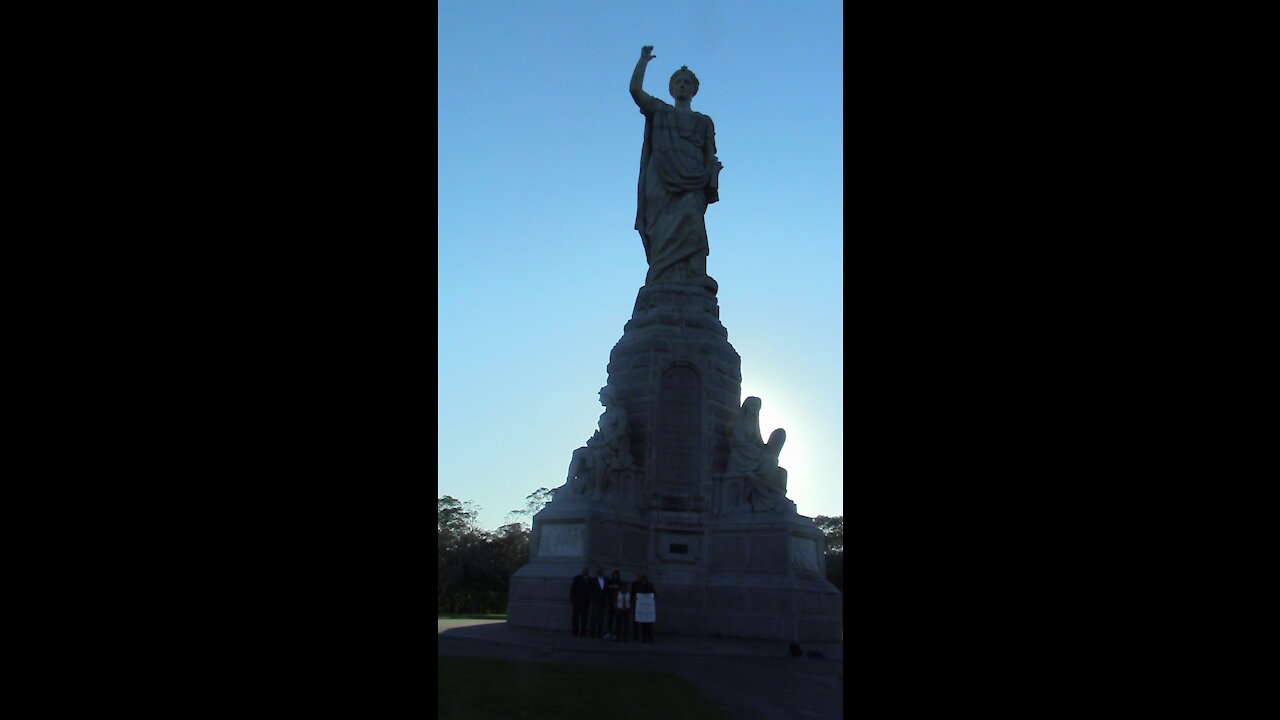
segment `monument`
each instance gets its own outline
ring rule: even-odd
[[[682,66],[669,79],[674,106],[646,94],[641,88],[646,66],[655,57],[646,45],[632,75],[629,91],[645,118],[635,225],[641,236],[649,269],[630,318],[610,355],[597,431],[571,457],[565,482],[533,520],[529,562],[511,577],[507,621],[510,625],[570,630],[569,584],[582,567],[618,569],[628,581],[645,572],[658,592],[656,632],[771,639],[793,642],[834,642],[843,640],[841,594],[825,579],[825,537],[786,497],[788,476],[778,462],[786,433],[779,428],[764,442],[759,425],[760,398],[741,399],[741,361],[719,319],[716,282],[707,273],[708,241],[704,219],[707,206],[718,201],[720,165],[712,119],[690,108],[699,86],[695,73]]]

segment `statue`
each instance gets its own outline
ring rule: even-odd
[[[590,492],[594,499],[601,499],[604,489],[612,475],[630,470],[634,467],[627,427],[627,416],[624,410],[613,401],[611,390],[607,386],[599,390],[600,402],[607,409],[599,418],[598,428],[586,444],[573,452],[565,484],[574,492],[581,495]]]
[[[704,218],[707,205],[718,201],[718,175],[723,166],[717,159],[713,123],[709,116],[691,110],[691,101],[699,86],[698,78],[685,66],[670,76],[669,91],[675,101],[674,107],[645,93],[642,86],[646,66],[654,57],[651,46],[644,46],[630,81],[630,93],[646,119],[639,176],[636,228],[641,235],[649,268],[645,285],[660,282],[674,282],[700,285],[715,294],[718,284],[705,272],[709,247]]]
[[[732,432],[732,444],[727,467],[728,474],[740,475],[746,478],[744,485],[746,497],[755,511],[771,510],[777,507],[779,499],[785,496],[787,487],[787,471],[778,465],[778,457],[786,438],[785,430],[779,428],[772,433],[767,443],[762,441],[759,420],[759,413],[762,403],[758,397],[748,397],[742,404]]]

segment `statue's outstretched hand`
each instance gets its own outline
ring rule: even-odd
[[[653,46],[643,46],[641,52],[641,59],[647,61],[651,60],[657,56],[652,55]]]

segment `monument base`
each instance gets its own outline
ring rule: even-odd
[[[728,472],[736,424],[746,416],[741,397],[741,359],[728,340],[714,292],[695,284],[657,283],[641,288],[622,336],[609,355],[608,384],[600,393],[606,409],[593,451],[604,463],[612,457],[619,467],[584,478],[576,461],[569,466],[573,476],[533,520],[529,562],[510,577],[508,624],[571,632],[570,586],[583,567],[611,576],[616,569],[629,584],[644,572],[655,587],[657,633],[714,635],[796,642],[842,642],[842,594],[825,579],[825,537],[809,518],[798,515],[795,504],[785,497],[786,482],[741,469]],[[625,417],[625,444],[616,435],[623,421],[608,419]],[[612,456],[600,448],[614,446],[618,448]]]
[[[812,521],[785,509],[774,513],[739,513],[731,515],[656,510],[637,511],[577,502],[552,503],[536,516],[530,544],[530,562],[511,576],[507,623],[513,626],[570,631],[572,610],[569,595],[572,578],[586,568],[603,570],[608,577],[617,569],[628,584],[645,572],[656,588],[657,612],[655,633],[709,635],[797,642],[843,642],[842,595],[825,578],[824,538]]]

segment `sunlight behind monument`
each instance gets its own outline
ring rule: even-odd
[[[813,481],[792,477],[781,463],[787,438],[781,427],[763,435],[759,414],[767,398],[742,397],[741,360],[719,318],[716,281],[707,274],[708,242],[704,218],[708,206],[718,201],[720,170],[712,119],[690,108],[699,83],[693,72],[682,66],[669,80],[674,106],[646,94],[641,85],[647,64],[655,57],[646,45],[632,75],[630,92],[645,119],[635,227],[641,236],[649,268],[628,322],[609,356],[607,385],[598,391],[604,410],[595,433],[570,455],[565,482],[533,520],[529,562],[511,577],[508,624],[570,631],[569,580],[584,567],[618,569],[628,581],[645,572],[658,590],[656,633],[704,634],[807,642],[842,641],[841,596],[825,578],[825,540],[822,532],[787,497],[789,483]]]

